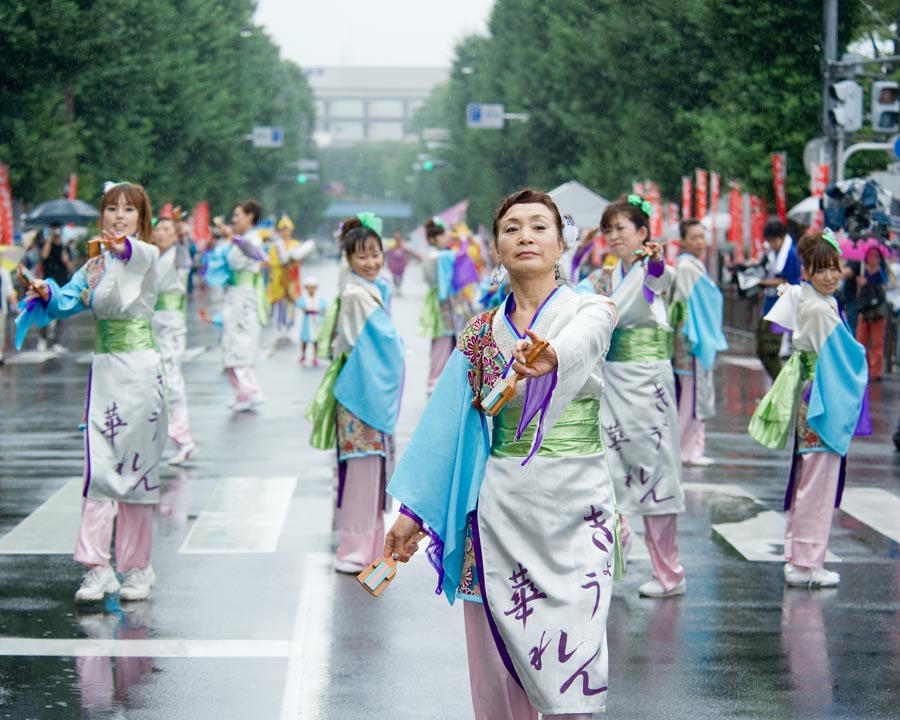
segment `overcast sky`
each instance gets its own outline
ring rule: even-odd
[[[282,49],[282,57],[305,67],[342,65],[451,66],[455,42],[472,33],[486,34],[486,23],[494,0],[258,0],[256,20]]]

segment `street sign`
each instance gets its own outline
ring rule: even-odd
[[[891,143],[892,153],[895,159],[900,160],[900,134],[899,134],[892,137],[889,142]]]
[[[283,129],[279,127],[265,126],[255,126],[253,132],[246,138],[251,140],[253,147],[258,148],[275,148],[282,147],[283,143]]]
[[[487,103],[469,103],[466,108],[467,126],[472,129],[503,129],[505,125],[505,109],[503,104],[495,103],[491,104]]]

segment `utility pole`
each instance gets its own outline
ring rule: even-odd
[[[843,149],[843,128],[832,122],[829,116],[830,105],[829,92],[833,71],[833,64],[837,62],[838,42],[838,0],[824,0],[823,5],[824,27],[824,53],[822,69],[823,76],[822,109],[822,128],[831,151],[832,164],[830,170],[831,178],[837,178],[840,159]]]

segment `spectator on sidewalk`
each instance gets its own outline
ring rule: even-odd
[[[64,287],[74,271],[74,266],[69,249],[63,242],[62,227],[59,223],[51,225],[49,236],[42,246],[40,253],[43,279],[53,279],[59,287]],[[41,330],[38,342],[38,349],[42,351],[51,349],[55,352],[64,352],[65,348],[58,342],[59,334],[58,320],[54,319]]]
[[[866,252],[864,265],[856,278],[857,290],[857,302],[859,314],[855,335],[858,342],[866,348],[869,382],[880,382],[884,365],[884,355],[885,335],[889,308],[886,296],[888,284],[888,271],[879,246],[870,246]]]
[[[794,242],[781,220],[776,217],[768,220],[762,233],[767,245],[767,251],[759,263],[766,269],[766,276],[759,284],[765,288],[764,302],[760,321],[757,332],[757,354],[765,369],[774,382],[784,363],[782,356],[791,354],[782,351],[785,339],[785,331],[764,318],[778,299],[777,287],[783,283],[799,284],[801,277],[801,265]]]
[[[4,363],[5,342],[9,310],[15,307],[17,302],[17,296],[14,288],[10,271],[0,265],[0,364]]]

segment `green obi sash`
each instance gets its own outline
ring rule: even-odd
[[[778,375],[771,388],[760,402],[753,414],[748,429],[750,436],[762,445],[772,449],[782,449],[786,446],[803,383],[814,377],[817,354],[811,351],[796,351],[791,356]]]
[[[437,287],[432,287],[426,295],[419,322],[419,332],[420,334],[433,339],[447,336],[450,334],[443,321]]]
[[[177,292],[167,292],[158,294],[157,303],[156,301],[155,310],[160,311],[171,310],[184,312],[186,309],[186,298],[184,294]]]
[[[264,326],[268,324],[269,314],[271,307],[266,292],[265,285],[265,281],[261,273],[255,273],[245,270],[240,271],[233,271],[231,274],[230,284],[234,286],[253,287],[256,292],[256,298],[257,314],[261,325]]]
[[[674,352],[674,335],[673,331],[656,328],[617,328],[613,332],[607,357],[607,361],[621,362],[648,362],[664,360],[670,360]]]
[[[312,431],[310,437],[310,445],[318,449],[325,450],[334,449],[336,445],[336,415],[337,401],[334,394],[334,387],[350,352],[345,350],[340,356],[336,357],[327,370],[320,385],[303,416],[312,423]]]
[[[599,414],[600,409],[599,400],[585,399],[570,403],[563,414],[543,439],[537,455],[547,457],[574,457],[598,454],[604,450]],[[515,438],[522,411],[521,407],[511,408],[507,406],[494,418],[491,454],[497,457],[528,457],[535,434],[536,422],[531,423],[524,431],[520,440]]]
[[[94,343],[94,351],[98,354],[129,352],[148,349],[158,349],[149,319],[108,319],[96,321],[96,331]]]

